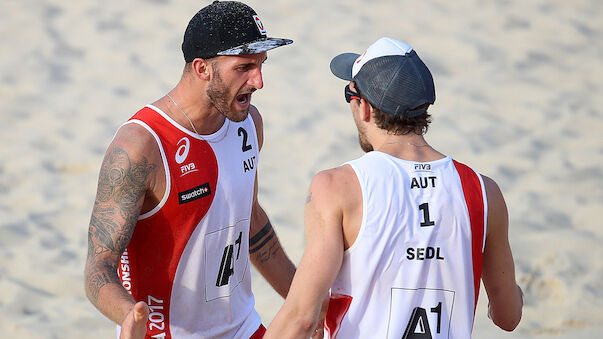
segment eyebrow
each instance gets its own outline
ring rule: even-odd
[[[256,64],[255,62],[245,62],[247,63],[242,63],[237,65],[236,67],[238,67],[245,66],[245,67],[257,65]],[[260,63],[260,65],[264,63],[268,59],[267,55]]]

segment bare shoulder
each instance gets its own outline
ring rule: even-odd
[[[488,197],[489,199],[492,195],[492,198],[498,198],[499,196],[502,197],[502,194],[499,187],[495,181],[489,177],[482,175],[482,176]]]
[[[135,123],[130,123],[120,127],[108,148],[106,153],[104,162],[111,160],[121,159],[125,168],[129,168],[133,166],[136,171],[142,168],[152,169],[163,168],[163,163],[157,142],[152,134],[142,126]]]
[[[252,117],[256,129],[256,133],[258,140],[258,146],[261,150],[263,143],[263,120],[261,115],[259,111],[255,106],[251,105],[250,106],[249,113]]]
[[[127,151],[131,156],[138,157],[150,156],[154,151],[158,151],[157,143],[153,135],[141,125],[134,123],[129,123],[120,127],[107,150],[115,147],[122,148]]]
[[[316,174],[312,181],[311,187],[319,188],[323,188],[331,190],[334,189],[341,189],[345,187],[351,180],[357,180],[355,173],[349,164],[321,171]]]
[[[347,249],[354,243],[359,231],[361,223],[363,210],[362,205],[362,194],[360,184],[354,170],[350,165],[344,165],[339,167],[319,172],[312,181],[307,199],[306,210],[320,216],[320,219],[333,226],[333,230],[337,232],[341,232],[341,239],[343,242],[343,250]]]
[[[310,188],[310,194],[312,198],[316,197],[322,199],[329,205],[333,205],[339,203],[343,207],[351,203],[356,199],[357,193],[360,189],[356,175],[354,171],[350,165],[345,165],[322,171],[316,174],[311,183]]]
[[[154,179],[158,169],[163,168],[161,156],[158,146],[153,136],[143,127],[137,124],[131,123],[123,126],[119,129],[106,151],[99,175],[96,204],[114,202],[119,203],[122,210],[138,207],[140,200]],[[130,218],[134,218],[134,211],[128,211]]]
[[[506,232],[508,225],[508,213],[506,204],[502,192],[496,182],[492,179],[482,174],[486,191],[488,206],[487,229],[487,234],[489,235],[500,232]]]

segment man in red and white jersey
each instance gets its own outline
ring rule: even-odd
[[[247,5],[232,1],[215,1],[194,15],[185,31],[182,49],[186,64],[180,82],[165,96],[143,108],[120,127],[107,150],[100,172],[97,194],[89,227],[89,241],[85,277],[86,292],[92,303],[104,314],[116,323],[120,338],[261,338],[265,329],[256,310],[251,288],[250,262],[254,265],[282,297],[286,296],[295,271],[294,266],[283,251],[266,214],[257,200],[257,168],[263,140],[262,117],[250,101],[253,92],[263,87],[262,66],[270,49],[289,44],[291,40],[268,37],[264,25],[255,11]]]
[[[495,324],[506,330],[513,330],[520,320],[523,301],[522,292],[515,280],[513,259],[508,240],[508,215],[503,196],[495,182],[432,148],[423,138],[431,119],[427,109],[436,100],[432,74],[413,49],[406,43],[388,38],[380,38],[361,55],[346,52],[331,60],[331,70],[337,77],[350,81],[345,90],[345,97],[350,106],[359,134],[360,145],[367,154],[342,166],[317,173],[310,186],[305,212],[306,248],[285,303],[269,327],[265,338],[295,338],[322,337],[322,332],[315,330],[324,299],[331,293],[324,325],[330,338],[470,338],[481,279],[485,286],[490,303],[489,315]]]

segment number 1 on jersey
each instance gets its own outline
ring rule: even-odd
[[[415,307],[412,313],[404,334],[401,339],[431,339],[433,338],[428,318],[426,309],[421,307]],[[430,309],[431,312],[437,314],[437,318],[436,333],[440,333],[441,329],[442,309],[442,304],[440,301],[437,306]]]
[[[421,228],[422,227],[426,227],[433,226],[435,225],[435,222],[431,220],[430,219],[429,207],[428,203],[424,203],[420,205],[419,204],[419,208],[423,213],[423,222],[420,223]]]

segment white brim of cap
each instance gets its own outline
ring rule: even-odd
[[[270,50],[275,48],[293,43],[293,41],[289,39],[275,38],[266,38],[261,40],[260,40],[238,46],[229,49],[224,51],[218,52],[217,55],[244,55],[255,54]]]
[[[355,53],[345,53],[338,55],[331,60],[330,67],[332,73],[337,77],[346,80],[351,81],[353,80],[352,73],[352,67],[354,63],[360,55]]]

